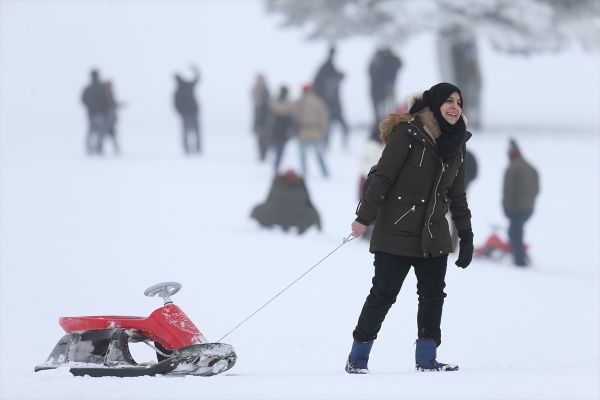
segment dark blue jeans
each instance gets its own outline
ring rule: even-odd
[[[183,146],[186,153],[197,152],[199,153],[201,150],[201,138],[199,124],[199,118],[198,113],[190,113],[181,115],[182,119]]]
[[[524,210],[511,213],[509,216],[510,224],[508,232],[514,263],[519,266],[526,266],[528,263],[523,241],[524,235],[524,226],[527,220],[531,217],[533,210]]]
[[[281,162],[282,160],[285,147],[285,143],[278,143],[274,144],[273,148],[275,152],[274,166],[274,170],[275,174],[279,174]]]
[[[99,113],[95,113],[89,116],[89,127],[88,134],[86,138],[86,147],[88,154],[103,154],[103,143],[105,136],[109,135],[109,122],[105,114]]]
[[[300,161],[303,178],[307,176],[307,170],[306,153],[308,148],[310,147],[314,148],[317,158],[319,164],[321,168],[322,174],[324,177],[328,177],[328,171],[323,152],[324,152],[324,144],[322,140],[315,139],[313,140],[300,140]]]
[[[395,302],[404,281],[412,265],[417,279],[418,309],[417,319],[418,333],[418,338],[425,338],[434,339],[439,347],[441,340],[441,319],[444,300],[445,277],[447,266],[447,255],[430,258],[409,257],[377,252],[374,261],[375,271],[370,292],[364,304],[356,327],[353,333],[354,339],[361,342],[372,341],[376,338],[388,311]]]

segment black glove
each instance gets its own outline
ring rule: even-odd
[[[458,235],[460,239],[459,250],[459,255],[457,261],[454,263],[458,266],[464,269],[471,263],[474,249],[473,242],[473,233],[470,231],[466,232],[459,232]]]

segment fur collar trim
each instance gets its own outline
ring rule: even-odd
[[[414,115],[408,113],[398,114],[393,113],[388,115],[382,122],[380,125],[380,136],[384,144],[388,143],[390,135],[395,128],[397,126],[402,123],[408,123],[414,121],[417,116],[425,131],[431,138],[434,142],[441,134],[440,128],[433,114],[430,109],[427,107]]]

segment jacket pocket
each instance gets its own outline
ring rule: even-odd
[[[411,208],[410,208],[395,221],[394,224],[397,224],[408,215],[411,213],[414,213],[416,209],[416,206],[414,205],[413,204]]]
[[[424,197],[417,195],[399,195],[397,199],[401,205],[397,208],[402,212],[394,222],[394,226],[398,224],[402,221],[408,218],[417,211],[417,207],[422,207],[425,203]]]

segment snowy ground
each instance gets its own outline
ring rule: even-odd
[[[546,140],[533,135],[521,138],[522,146],[542,172],[542,197],[526,234],[535,264],[528,270],[515,269],[507,262],[476,261],[466,271],[450,266],[443,327],[445,336],[439,359],[461,363],[461,371],[455,374],[418,374],[413,371],[416,300],[413,276],[409,278],[372,352],[372,376],[348,376],[343,370],[356,318],[368,289],[372,270],[366,242],[356,240],[345,245],[311,273],[224,340],[237,348],[239,363],[225,375],[209,378],[76,379],[64,372],[33,372],[33,365],[42,362],[62,334],[56,320],[59,315],[113,314],[146,315],[159,305],[158,300],[144,297],[141,291],[157,281],[178,280],[185,286],[174,298],[210,340],[216,340],[334,248],[347,236],[355,205],[356,155],[333,148],[330,157],[334,177],[328,181],[312,175],[308,187],[323,219],[324,231],[309,230],[304,236],[260,229],[248,216],[252,206],[265,199],[271,169],[255,162],[249,136],[240,136],[226,154],[189,159],[171,155],[150,159],[132,154],[104,160],[88,159],[80,155],[30,158],[6,155],[2,161],[2,320],[1,399],[208,398],[325,398],[330,399],[379,398],[598,398],[599,373],[598,210],[598,186],[580,184],[598,179],[598,136],[580,134],[576,142],[564,136]],[[502,159],[493,155],[507,144],[502,134],[475,137],[471,146],[480,159],[481,174],[470,190],[477,242],[484,239],[491,223],[503,224],[498,197]],[[555,160],[565,153],[574,155],[570,162],[557,164]],[[355,134],[351,147],[358,150],[363,138]],[[295,148],[292,142],[287,165],[294,164]],[[584,199],[572,207],[564,197]]]
[[[257,163],[249,127],[247,90],[255,70],[251,67],[227,82],[226,93],[235,99],[227,108],[214,89],[217,60],[206,56],[205,79],[200,91],[206,116],[205,155],[185,159],[177,144],[178,125],[168,102],[171,89],[168,72],[187,66],[189,53],[175,49],[159,62],[133,72],[125,50],[145,32],[159,49],[168,42],[152,22],[168,16],[166,2],[150,2],[141,29],[129,31],[112,55],[104,44],[98,44],[99,59],[113,56],[111,70],[130,106],[122,112],[122,157],[86,158],[82,151],[84,119],[77,97],[93,58],[84,44],[95,34],[90,30],[66,39],[84,5],[72,1],[30,12],[42,2],[2,3],[0,34],[0,399],[598,399],[600,395],[600,198],[599,79],[599,56],[508,61],[486,51],[484,62],[491,72],[486,88],[486,115],[491,124],[468,143],[479,159],[479,175],[468,192],[477,244],[482,242],[495,225],[506,227],[500,204],[500,187],[509,135],[516,135],[526,157],[540,170],[542,192],[526,233],[534,265],[526,270],[516,269],[508,262],[475,261],[466,271],[450,265],[439,360],[461,364],[458,373],[422,374],[414,372],[416,312],[415,278],[410,275],[373,349],[369,376],[350,376],[342,370],[351,344],[351,333],[370,285],[372,257],[361,239],[346,244],[303,279],[224,340],[236,348],[239,363],[227,373],[209,378],[73,378],[67,371],[32,372],[45,359],[61,335],[58,316],[105,314],[148,315],[160,302],[142,295],[145,288],[159,281],[176,280],[184,285],[174,299],[210,340],[216,340],[341,243],[354,216],[359,157],[366,133],[354,131],[349,153],[342,152],[337,135],[329,155],[332,179],[322,180],[313,161],[307,183],[324,225],[321,232],[311,229],[304,235],[260,228],[248,215],[253,206],[264,200],[270,184],[271,166]],[[351,122],[356,124],[368,117],[367,103],[353,94],[364,93],[365,87],[349,79],[346,98]],[[354,54],[349,47],[340,55],[352,77],[363,73],[371,48],[359,43]],[[92,26],[131,16],[135,1],[118,8],[115,3],[92,2],[106,18],[88,21]],[[301,66],[311,72],[323,56],[322,46],[293,44],[312,58]],[[308,74],[277,59],[273,75],[290,73],[298,86]],[[436,79],[408,65],[405,75],[412,85],[424,85]],[[246,2],[236,2],[237,12],[256,20],[261,14]],[[579,75],[545,85],[572,65],[578,65]],[[286,154],[286,167],[297,168],[296,144],[291,142]],[[142,60],[153,60],[157,50],[149,45],[135,50]],[[164,103],[154,102],[145,90],[149,81]],[[150,352],[136,345],[133,353],[142,360],[150,356]],[[290,35],[284,34],[273,47],[282,52]],[[254,27],[247,31],[262,38],[273,28],[257,32]],[[41,70],[36,57],[42,54],[48,61]],[[509,83],[517,73],[530,78]],[[22,52],[21,48],[36,48],[38,53]],[[165,81],[155,80],[156,74],[166,74]],[[199,7],[206,3],[179,2]],[[353,56],[362,60],[352,66]]]

